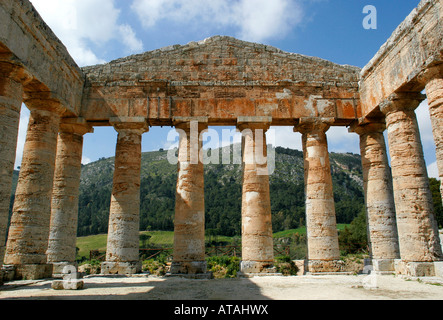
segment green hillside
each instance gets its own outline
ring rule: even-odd
[[[177,173],[177,166],[169,163],[167,159],[167,151],[161,151],[142,153],[140,230],[155,230],[172,231],[174,226],[175,189]],[[303,155],[301,151],[282,148],[275,148],[275,158],[276,168],[270,179],[271,202],[274,232],[299,228],[304,225],[305,208]],[[205,188],[206,228],[220,235],[230,236],[241,235],[241,165],[210,164],[205,166]],[[114,158],[103,158],[96,162],[83,166],[80,190],[78,236],[107,233],[107,229],[114,163]],[[338,224],[348,224],[360,213],[364,206],[361,160],[359,155],[330,153],[334,189],[334,197],[336,202],[337,220]],[[211,153],[219,151],[220,159],[223,152],[228,152],[232,146],[219,150],[212,150]]]

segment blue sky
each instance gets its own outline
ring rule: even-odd
[[[228,35],[239,39],[271,45],[286,51],[319,57],[337,63],[364,67],[397,27],[418,4],[418,0],[192,0],[31,0],[43,18],[65,45],[79,66],[83,66],[108,62],[114,59],[175,44],[185,44],[191,41],[198,41],[214,35]],[[84,135],[84,164],[100,158],[114,156],[117,133],[111,128],[95,128],[95,133]],[[437,176],[435,161],[435,150],[426,101],[417,110],[428,169],[430,176]],[[328,133],[330,151],[359,153],[358,135],[347,133],[346,128],[332,128]],[[166,139],[171,128],[154,128],[143,136],[143,152],[167,147],[172,143]],[[292,128],[275,128],[275,145],[301,149],[301,135],[292,132]],[[363,7],[371,5],[377,9],[377,29],[364,29],[362,20],[368,15],[363,13]],[[16,164],[20,164],[29,111],[23,107]]]

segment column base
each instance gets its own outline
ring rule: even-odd
[[[365,259],[364,264],[364,268],[363,273],[369,273],[374,272],[378,274],[391,274],[395,272],[395,259]]]
[[[52,264],[28,264],[26,265],[3,265],[2,272],[3,270],[3,279],[6,283],[8,281],[19,280],[35,280],[52,278],[52,272],[53,268]]]
[[[273,262],[248,261],[241,261],[240,266],[240,271],[237,276],[241,276],[268,275],[282,275],[278,273],[276,268],[273,264]]]
[[[395,273],[398,275],[402,275],[414,277],[432,277],[436,276],[443,277],[443,261],[429,262],[412,262],[404,261],[400,259],[395,259]]]
[[[1,271],[1,277],[0,281],[1,283],[13,281],[15,277],[15,266],[13,265],[3,265]]]
[[[343,272],[344,270],[344,261],[340,260],[308,260],[307,263],[307,271],[310,273],[336,273]]]
[[[194,261],[192,262],[172,262],[170,269],[169,275],[185,275],[206,274],[207,272],[207,262],[205,261]]]
[[[140,273],[142,269],[141,262],[114,262],[106,261],[101,264],[101,274],[108,275],[130,275]]]

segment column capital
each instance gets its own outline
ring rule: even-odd
[[[272,117],[266,117],[242,116],[237,118],[237,129],[241,131],[245,130],[246,129],[252,129],[256,130],[257,129],[261,129],[266,131],[270,128],[272,121]]]
[[[208,129],[208,117],[174,117],[173,120],[173,125],[177,128],[175,129],[180,129],[185,131],[189,131],[192,129],[198,129],[199,133],[204,131]]]
[[[420,104],[420,103],[426,99],[426,95],[422,94],[418,92],[402,92],[400,93],[396,93],[392,94],[385,100],[380,104],[380,111],[386,115],[387,115],[393,112],[400,111],[414,111]]]
[[[69,133],[78,135],[82,136],[88,133],[93,133],[94,129],[88,124],[84,118],[80,117],[78,118],[65,118],[61,119],[61,121],[59,131],[65,133]]]
[[[11,63],[3,61],[1,61],[0,64],[0,78],[6,78],[11,79],[16,82],[18,82],[24,85],[28,84],[33,79],[32,75],[30,75],[24,67]]]
[[[362,135],[370,133],[383,133],[386,129],[386,123],[383,121],[379,121],[375,122],[371,122],[367,123],[355,122],[351,124],[348,130],[348,132],[353,133],[355,133],[361,136]]]
[[[60,116],[60,117],[64,114],[65,109],[62,104],[58,101],[54,99],[49,98],[27,97],[23,101],[28,108],[31,112],[36,111],[45,111],[54,113]]]
[[[294,132],[299,132],[303,134],[313,132],[321,132],[326,133],[329,129],[334,120],[333,118],[318,118],[308,117],[306,118],[300,118],[298,122],[299,123],[294,126]]]
[[[440,79],[443,78],[443,64],[439,64],[439,65],[428,66],[427,68],[420,73],[417,77],[417,81],[421,84],[426,86],[428,82],[432,81],[432,80],[440,78]]]
[[[149,131],[149,126],[145,117],[114,117],[110,118],[109,122],[114,128],[117,132],[128,131],[140,134],[140,135],[144,133]]]

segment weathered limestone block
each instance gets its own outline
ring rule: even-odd
[[[205,215],[204,192],[204,166],[199,156],[202,145],[200,134],[207,129],[207,122],[188,121],[176,123],[176,128],[180,135],[179,142],[178,169],[178,174],[176,190],[175,215],[174,224],[174,247],[173,260],[170,271],[171,274],[205,274],[207,267],[205,259]]]
[[[0,173],[1,177],[0,182],[0,239],[5,239],[6,237],[8,218],[12,184],[12,176],[16,153],[17,140],[21,107],[23,95],[23,85],[14,75],[17,69],[10,65],[4,63],[0,63]],[[2,265],[5,251],[4,241],[0,241],[0,270]],[[0,275],[0,283],[2,281]]]
[[[50,101],[27,101],[31,111],[21,168],[18,182],[6,249],[5,264],[16,265],[16,278],[38,279],[51,276],[52,266],[48,266],[46,254],[48,243],[51,209],[51,200],[54,172],[57,141],[57,135],[59,128],[60,117],[58,112],[60,104]]]
[[[242,259],[240,271],[245,274],[252,273],[275,273],[276,269],[273,265],[274,256],[273,247],[270,195],[269,186],[269,178],[267,162],[267,152],[266,137],[265,133],[269,129],[270,121],[260,122],[239,122],[237,128],[242,131],[243,147],[243,175],[242,198]]]
[[[405,261],[401,259],[397,259],[395,262],[395,270],[396,274],[411,277],[433,277],[437,275],[439,271],[436,272],[436,263],[438,267],[440,262],[411,262]]]
[[[320,121],[308,119],[302,119],[302,121],[296,126],[294,130],[302,133],[302,138],[304,155],[305,177],[306,215],[306,219],[308,242],[308,250],[309,272],[334,272],[341,271],[342,264],[339,263],[340,255],[336,222],[335,207],[332,185],[332,180],[326,132],[329,128],[329,121]]]
[[[383,133],[386,127],[385,123],[372,123],[361,125],[355,125],[349,130],[359,134],[362,160],[364,188],[365,194],[368,229],[368,236],[371,260],[379,260],[379,263],[373,263],[374,271],[387,271],[388,267],[393,270],[393,260],[391,264],[384,260],[399,259],[399,250],[398,239],[391,173],[388,160],[385,141]]]
[[[53,280],[51,284],[51,288],[54,290],[82,290],[84,287],[84,281],[82,280],[74,279],[72,280]]]
[[[77,225],[78,219],[78,203],[81,169],[81,165],[83,141],[83,135],[93,131],[91,127],[87,125],[85,121],[80,118],[78,119],[64,119],[61,124],[57,147],[57,152],[52,199],[51,218],[50,231],[47,255],[48,263],[53,264],[53,275],[61,274],[65,265],[75,265]]]
[[[141,147],[142,134],[148,131],[148,126],[144,119],[140,119],[140,121],[126,123],[121,119],[115,119],[114,127],[118,132],[115,160],[115,164],[108,230],[107,248],[106,261],[102,263],[102,273],[107,274],[133,274],[141,271],[141,264],[139,261],[139,229],[140,193]]]
[[[441,260],[442,256],[441,246],[438,237],[438,232],[428,178],[416,116],[414,111],[424,98],[421,94],[397,94],[392,96],[382,104],[380,109],[386,116],[386,121],[391,159],[393,185],[401,259],[406,262],[431,262]]]

